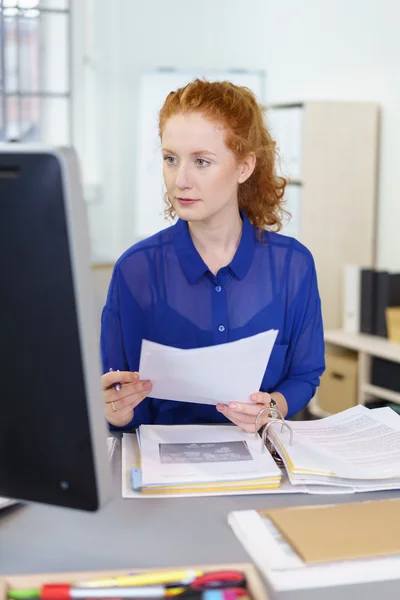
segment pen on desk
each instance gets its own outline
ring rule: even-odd
[[[80,581],[77,585],[87,588],[94,587],[131,586],[143,586],[175,583],[178,585],[188,585],[198,577],[203,574],[203,571],[191,569],[184,569],[186,570],[181,570],[158,572],[152,572],[126,576],[113,577],[90,581]]]
[[[12,589],[8,591],[8,599],[13,600],[35,599],[48,600],[111,599],[134,599],[138,600],[155,598],[171,598],[184,592],[185,588],[181,587],[177,587],[169,589],[162,585],[119,587],[107,587],[91,588],[75,587],[68,584],[47,584],[38,589]]]
[[[113,386],[116,391],[120,391],[121,389],[121,385],[118,381],[117,383],[114,383]],[[109,368],[109,372],[113,372],[113,369],[111,368]],[[118,368],[117,373],[119,370]]]

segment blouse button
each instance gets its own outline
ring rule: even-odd
[[[224,332],[225,330],[225,326],[221,325],[218,327],[218,329],[220,332]]]
[[[217,292],[221,292],[222,291],[222,287],[218,285],[218,286],[215,287],[215,291]]]

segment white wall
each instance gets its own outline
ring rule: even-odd
[[[135,186],[133,180],[137,161],[136,148],[137,115],[137,87],[141,70],[167,66],[185,69],[206,68],[221,68],[264,69],[266,65],[265,23],[267,18],[267,3],[259,0],[246,0],[246,8],[240,0],[176,0],[172,3],[159,0],[95,0],[94,28],[95,44],[94,61],[97,74],[98,137],[102,152],[100,170],[104,186],[102,203],[89,205],[93,250],[95,255],[104,258],[117,256],[135,241],[134,196]]]
[[[97,135],[99,150],[99,175],[103,188],[103,199],[89,207],[94,255],[115,258],[135,240],[134,213],[134,183],[136,157],[136,110],[138,78],[141,70],[167,66],[185,69],[202,68],[225,68],[264,69],[267,73],[267,95],[269,102],[281,102],[322,99],[378,101],[382,107],[382,117],[378,267],[400,270],[400,169],[397,164],[400,158],[400,37],[398,29],[400,18],[400,3],[396,0],[291,0],[280,1],[272,0],[176,0],[172,3],[159,0],[95,0],[94,16],[87,25],[93,28],[93,63],[96,70],[96,85]],[[75,62],[82,60],[78,53]]]
[[[286,0],[282,2],[268,0],[268,16],[265,22],[266,51],[268,75],[268,98],[270,102],[331,99],[336,100],[361,100],[378,102],[382,108],[379,201],[377,259],[378,267],[400,270],[400,94],[400,3],[396,0]]]

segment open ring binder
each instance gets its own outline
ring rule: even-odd
[[[275,451],[272,446],[268,438],[268,433],[269,427],[275,423],[281,423],[281,434],[285,426],[289,431],[289,445],[291,446],[293,442],[293,431],[289,424],[285,420],[281,412],[274,406],[268,406],[260,410],[256,417],[255,424],[255,433],[256,439],[260,429],[260,433],[262,446],[262,452],[266,452],[264,451],[267,446],[271,453],[272,449],[275,455]],[[261,428],[259,426],[259,419],[262,414],[267,411],[269,411],[269,421]]]

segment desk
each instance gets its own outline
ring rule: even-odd
[[[101,512],[92,514],[41,505],[28,505],[14,509],[6,509],[6,514],[0,517],[0,574],[5,574],[102,569],[159,567],[207,563],[247,562],[249,558],[227,524],[227,512],[235,510],[290,505],[316,504],[334,502],[338,503],[400,496],[400,492],[385,492],[342,496],[278,495],[167,499],[125,500],[121,498],[120,454],[116,453],[113,458],[113,473],[116,496]],[[353,586],[310,591],[279,593],[268,590],[272,600],[347,600],[356,597],[366,600],[374,600],[378,597],[388,600],[400,597],[400,581],[383,583]]]

